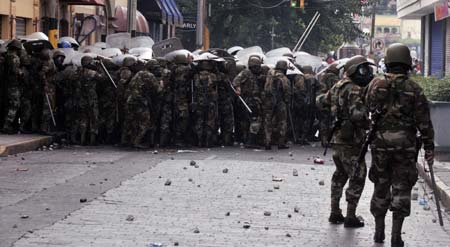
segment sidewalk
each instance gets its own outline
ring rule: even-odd
[[[434,169],[435,177],[437,188],[440,194],[440,198],[442,203],[445,207],[450,208],[450,153],[437,153],[434,165]],[[425,171],[424,166],[423,157],[419,157],[418,167],[420,176],[426,180],[429,185],[431,185],[431,179],[429,174],[430,173]],[[425,165],[427,171],[429,166]]]
[[[26,152],[34,150],[42,146],[51,144],[53,138],[51,136],[47,136],[32,134],[26,134],[10,135],[0,134],[0,157],[2,157],[14,154]]]

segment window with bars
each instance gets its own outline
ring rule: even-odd
[[[16,17],[16,37],[19,37],[26,36],[26,19],[24,18]]]

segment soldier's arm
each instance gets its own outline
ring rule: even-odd
[[[434,130],[431,119],[428,101],[421,88],[418,88],[416,92],[415,109],[415,120],[417,128],[421,134],[424,147],[425,150],[434,150]]]
[[[369,123],[368,118],[368,108],[364,102],[364,88],[361,88],[357,86],[353,86],[349,94],[349,106],[350,106],[349,110],[351,121],[357,126],[361,128],[368,128]]]
[[[242,71],[236,76],[232,83],[235,89],[237,94],[240,94],[241,92],[241,86],[247,79],[245,74],[244,71]]]

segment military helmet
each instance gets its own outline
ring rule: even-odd
[[[53,52],[53,58],[60,57],[58,56],[66,57],[66,56],[64,52],[60,50],[57,50]]]
[[[7,48],[22,49],[22,44],[19,40],[15,39],[13,40],[8,44]]]
[[[160,67],[160,66],[157,60],[155,59],[151,59],[150,61],[149,59],[145,65],[144,69],[149,70],[147,71],[152,71],[157,68]]]
[[[286,71],[288,68],[288,64],[285,60],[281,60],[277,62],[275,66],[275,69],[282,70],[282,71]]]
[[[339,69],[337,68],[338,64],[337,62],[333,63],[327,68],[327,71],[337,75],[339,74]]]
[[[156,59],[159,64],[161,67],[165,67],[165,69],[168,65],[168,60],[162,57],[157,57]]]
[[[363,64],[371,64],[372,66],[372,63],[367,60],[364,56],[360,55],[356,55],[349,59],[344,66],[344,70],[347,74],[349,76],[353,75],[357,70],[358,66],[362,65]]]
[[[412,66],[412,59],[409,48],[405,45],[401,43],[396,43],[389,45],[389,46],[386,51],[385,62],[386,65],[393,63],[399,63],[404,64],[410,66]]]
[[[262,64],[262,60],[257,56],[251,56],[248,61],[248,67],[257,66],[263,65]]]
[[[123,60],[123,66],[128,67],[133,66],[136,62],[136,58],[127,56],[127,58],[126,56]]]
[[[236,72],[239,73],[245,69],[245,65],[239,63],[237,64],[236,65]]]
[[[303,66],[301,67],[301,71],[305,74],[312,74],[314,73],[313,70],[312,66],[308,65]]]
[[[177,64],[188,64],[189,62],[189,61],[186,55],[182,54],[179,54],[175,56],[173,60],[174,63]]]
[[[83,56],[81,60],[81,63],[82,67],[85,67],[92,63],[94,60],[94,58],[90,56],[86,55],[87,56]]]
[[[198,62],[198,68],[202,70],[212,70],[214,67],[214,62],[211,60],[202,60]]]

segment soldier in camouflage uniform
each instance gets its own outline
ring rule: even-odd
[[[275,67],[275,69],[268,78],[264,88],[264,102],[263,104],[265,116],[265,129],[265,150],[271,150],[272,135],[273,129],[276,127],[278,131],[278,149],[285,149],[289,147],[286,145],[287,115],[287,109],[290,97],[290,92],[289,81],[286,75],[288,65],[286,61],[278,61]]]
[[[103,80],[98,81],[97,88],[98,101],[99,113],[99,142],[109,144],[113,144],[117,138],[117,129],[119,121],[117,98],[117,89],[111,81],[108,76],[102,76]],[[119,67],[110,60],[105,59],[103,62],[105,66],[112,78],[117,87],[118,77],[117,70],[118,72]]]
[[[195,126],[194,127],[199,147],[211,147],[214,143],[214,136],[216,133],[217,128],[218,106],[217,76],[214,72],[215,68],[215,62],[208,60],[201,60],[198,64],[198,73],[194,75],[194,102],[192,106],[194,117]]]
[[[126,102],[129,95],[129,91],[128,87],[131,80],[135,76],[135,71],[132,71],[132,67],[136,65],[136,59],[131,57],[126,57],[123,61],[121,68],[117,72],[117,76],[118,80],[117,85],[117,106],[119,117],[119,127],[121,131],[121,141],[121,145],[126,146],[130,144],[126,140],[126,133],[123,133],[122,131],[127,128],[125,120],[127,118],[126,113],[125,106],[126,108]]]
[[[157,61],[160,67],[160,74],[158,80],[162,82],[163,86],[158,101],[158,121],[157,126],[159,134],[159,143],[161,147],[165,147],[171,144],[171,140],[170,135],[171,131],[171,127],[173,116],[173,87],[171,70],[169,68],[169,63],[166,59],[162,58],[156,58]]]
[[[20,102],[23,86],[23,68],[20,63],[21,62],[20,58],[22,47],[22,45],[19,40],[14,40],[8,45],[8,49],[5,61],[6,66],[7,86],[7,113],[4,121],[3,132],[8,134],[12,134],[16,132],[14,125],[17,120],[20,106]]]
[[[237,102],[238,107],[237,112],[239,119],[238,119],[241,130],[242,138],[246,143],[246,147],[251,148],[258,146],[257,141],[262,123],[262,114],[263,116],[262,108],[261,91],[258,85],[258,78],[261,73],[261,68],[262,60],[256,56],[250,56],[248,63],[249,68],[242,71],[234,78],[233,85],[237,94],[241,96],[251,109],[252,113],[250,114],[241,102]]]
[[[145,69],[137,73],[132,79],[129,84],[129,95],[126,102],[126,117],[125,121],[128,127],[122,130],[128,143],[128,140],[134,148],[144,149],[148,147],[145,138],[149,131],[153,131],[152,127],[152,117],[157,117],[151,115],[151,111],[152,97],[158,97],[162,89],[162,83],[160,84],[154,75],[149,72],[150,68],[158,61],[152,60],[145,65]]]
[[[22,82],[22,92],[21,94],[19,116],[20,120],[19,129],[21,133],[31,133],[31,126],[32,104],[32,98],[33,82],[29,71],[32,69],[31,64],[31,56],[27,53],[25,49],[22,49],[21,59],[22,73],[23,71]]]
[[[184,55],[177,55],[174,60],[175,65],[172,71],[174,95],[174,102],[173,100],[174,108],[174,119],[175,145],[181,147],[188,142],[188,137],[190,115],[189,106],[192,100],[192,89],[193,71],[186,56]]]
[[[385,216],[389,208],[393,213],[393,218],[391,240],[391,247],[403,247],[404,243],[401,237],[404,218],[410,215],[411,202],[411,191],[418,178],[418,172],[416,168],[416,156],[417,152],[416,133],[420,132],[425,151],[426,160],[432,160],[434,155],[434,132],[427,99],[421,87],[408,76],[412,63],[409,48],[402,44],[397,43],[389,46],[386,52],[385,61],[387,68],[387,74],[382,77],[375,78],[369,85],[367,92],[366,99],[369,109],[373,112],[382,113],[371,148],[372,152],[372,165],[369,172],[369,178],[375,185],[374,191],[371,202],[371,212],[375,218],[376,229],[374,237],[375,242],[382,243],[384,239]]]
[[[221,134],[221,141],[223,145],[228,146],[234,145],[233,144],[234,113],[233,110],[231,84],[230,75],[235,69],[235,61],[227,59],[223,62],[218,62],[218,69],[216,73],[217,77],[218,97],[218,110],[219,126]]]
[[[7,87],[7,80],[3,79],[4,80],[0,80],[0,131],[2,130],[3,126],[4,119],[6,115],[7,95],[6,89]],[[6,78],[6,50],[0,50],[0,78]]]
[[[337,119],[339,127],[334,131],[332,142],[334,152],[333,157],[336,169],[332,177],[331,186],[331,213],[329,219],[330,223],[337,224],[344,223],[344,227],[360,227],[364,226],[364,222],[362,218],[356,215],[356,209],[361,195],[364,188],[367,170],[365,162],[356,163],[359,153],[365,137],[365,131],[368,126],[368,111],[364,101],[364,88],[370,81],[373,77],[370,69],[369,62],[363,56],[354,56],[345,65],[346,76],[332,87],[326,95],[326,104],[331,105],[331,110],[333,117]],[[341,213],[340,204],[340,198],[342,197],[343,189],[348,180],[350,182],[346,191],[347,211],[345,219]]]
[[[305,144],[307,143],[305,139],[304,133],[304,127],[306,120],[306,102],[307,92],[305,84],[305,76],[302,74],[297,74],[293,76],[292,87],[292,116],[294,124],[294,129],[296,133],[297,139],[297,144]],[[294,65],[299,69],[302,67],[299,64]],[[303,136],[304,138],[299,138]]]
[[[60,72],[60,80],[57,81],[59,87],[62,92],[63,98],[64,125],[67,136],[70,143],[75,144],[79,144],[79,140],[78,135],[80,123],[80,110],[81,88],[81,83],[79,71],[80,69],[75,66],[71,64],[72,65],[65,66],[64,70]]]
[[[55,79],[56,71],[56,67],[52,58],[51,57],[51,51],[45,48],[41,50],[40,55],[40,61],[41,67],[39,73],[39,82],[43,89],[43,105],[41,119],[40,129],[42,133],[48,134],[53,132],[56,128],[55,123],[53,123],[51,112],[55,113],[55,108],[56,104],[55,102],[56,94]]]
[[[55,116],[57,123],[57,127],[58,131],[62,131],[65,129],[64,120],[65,116],[64,107],[64,94],[62,85],[66,79],[63,72],[66,66],[64,64],[65,57],[66,57],[64,52],[60,50],[57,50],[53,52],[52,56],[57,72],[55,76],[56,100],[56,109]]]
[[[319,84],[315,77],[312,66],[303,66],[302,71],[304,74],[304,86],[302,86],[305,96],[305,109],[302,126],[301,141],[302,143],[306,143],[306,140],[314,141],[315,137],[314,136],[317,130],[318,126],[316,116],[317,115],[315,101],[316,103],[316,97],[319,90]]]
[[[99,119],[98,96],[96,91],[98,82],[104,79],[103,75],[97,72],[97,62],[91,56],[87,55],[81,59],[81,63],[82,67],[80,71],[80,99],[79,103],[80,111],[79,127],[80,135],[80,141],[81,145],[95,145],[98,133]],[[89,140],[88,138],[89,133]]]
[[[317,107],[319,120],[320,120],[320,137],[323,148],[327,145],[328,139],[333,123],[333,119],[331,113],[331,109],[328,107]],[[337,69],[337,62],[329,66],[320,80],[320,94],[317,98],[322,96],[320,95],[325,95],[339,80],[339,69]],[[322,105],[316,101],[317,106]]]

